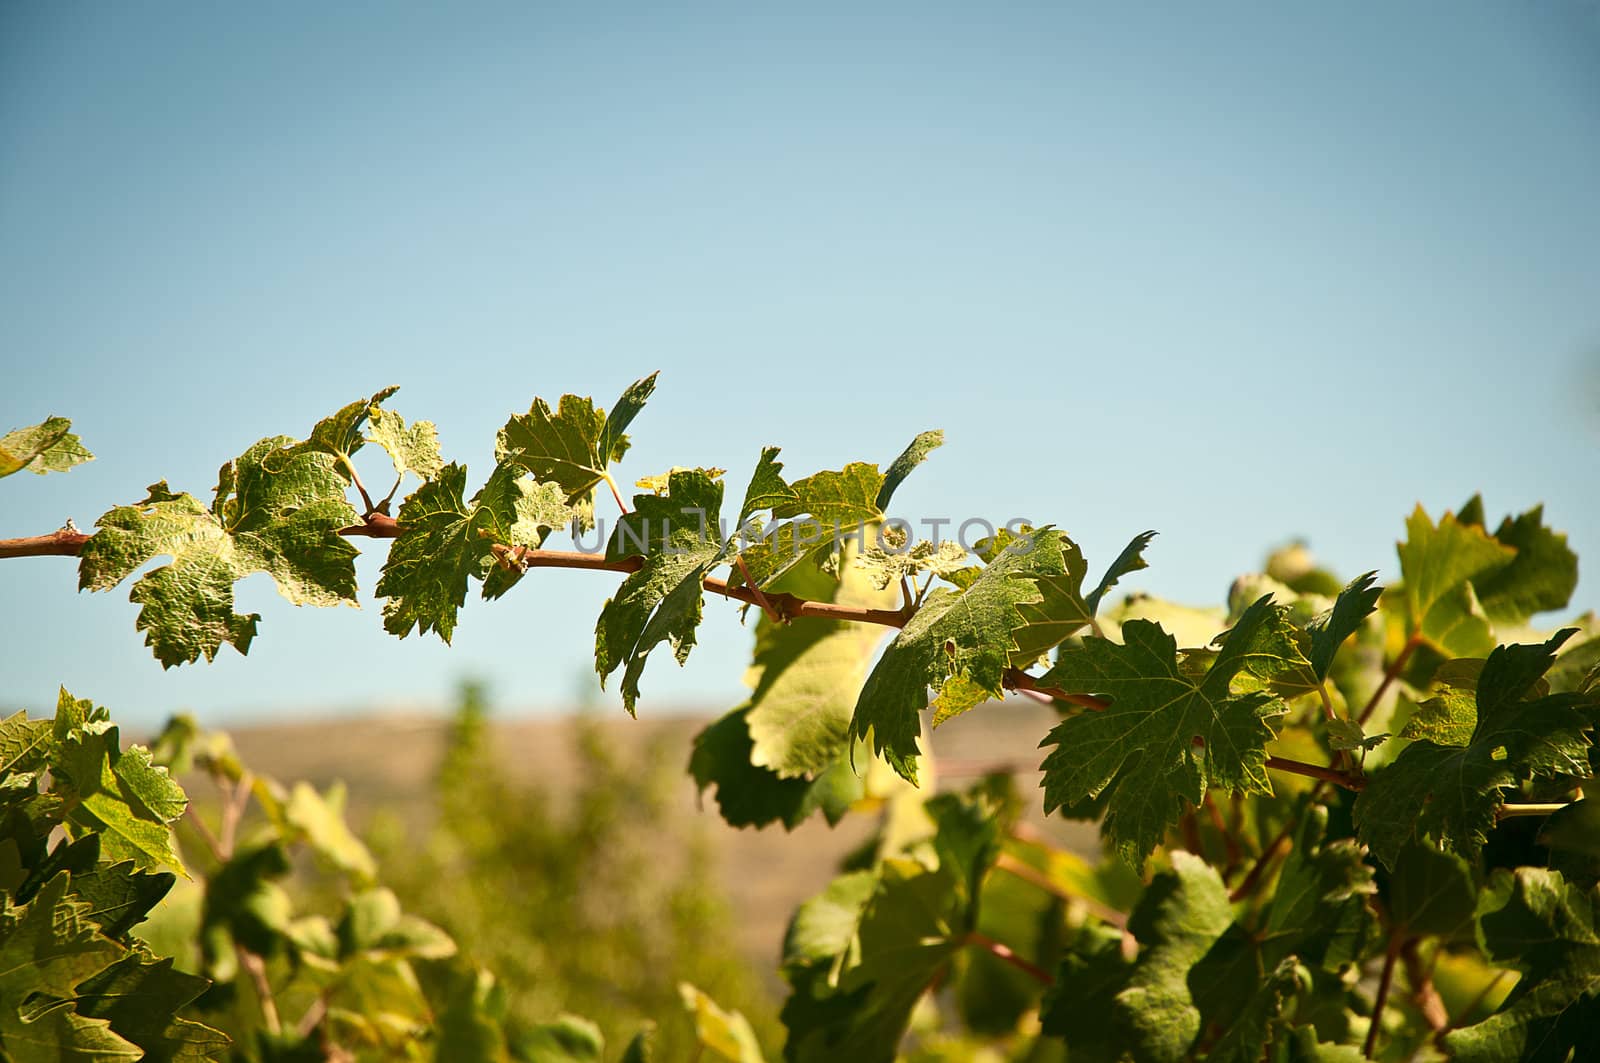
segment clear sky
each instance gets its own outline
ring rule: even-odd
[[[270,433],[299,434],[342,403],[398,383],[397,410],[436,421],[446,453],[486,475],[496,428],[538,395],[591,394],[607,406],[626,382],[661,369],[657,397],[635,424],[626,480],[681,463],[725,466],[739,491],[763,443],[782,444],[791,474],[891,457],[920,429],[944,427],[950,441],[896,499],[907,516],[1022,516],[1057,523],[1081,542],[1097,572],[1134,532],[1161,531],[1135,587],[1194,602],[1213,602],[1272,545],[1300,535],[1341,572],[1395,571],[1393,544],[1415,502],[1437,512],[1482,489],[1492,516],[1542,501],[1585,559],[1600,558],[1595,352],[1600,350],[1600,4],[1566,3],[1040,5],[188,3],[73,4],[7,0],[0,11],[0,430],[68,415],[100,460],[60,477],[15,476],[0,484],[0,537],[49,531],[70,515],[83,527],[159,478],[207,497],[220,463]],[[145,725],[182,706],[210,719],[445,703],[460,676],[484,676],[503,705],[554,708],[592,689],[592,622],[614,581],[581,572],[536,572],[500,604],[468,603],[453,645],[385,636],[372,599],[379,555],[362,560],[363,609],[293,610],[258,576],[240,586],[240,607],[264,614],[251,655],[163,672],[143,646],[125,590],[79,595],[68,559],[0,562],[0,702],[48,711],[59,683]],[[651,658],[640,713],[734,705],[749,641],[733,610],[715,600],[688,668]],[[1600,605],[1587,577],[1574,606]]]

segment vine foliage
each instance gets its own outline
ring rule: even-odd
[[[794,913],[783,948],[785,1060],[979,1058],[1168,1061],[1407,1059],[1427,1051],[1462,1060],[1600,1059],[1600,819],[1592,811],[1600,701],[1600,639],[1588,614],[1551,633],[1529,625],[1570,602],[1578,560],[1537,508],[1490,525],[1480,498],[1435,518],[1419,507],[1406,522],[1397,583],[1336,579],[1294,546],[1232,585],[1225,608],[1198,609],[1110,590],[1145,564],[1153,533],[1138,534],[1098,577],[1067,532],[1052,526],[999,529],[971,549],[916,538],[889,515],[896,490],[944,440],[926,431],[890,460],[791,477],[774,446],[759,451],[741,491],[722,469],[676,467],[641,477],[627,502],[616,474],[655,376],[632,384],[608,411],[571,394],[508,419],[482,480],[442,456],[434,426],[391,411],[392,387],[346,405],[301,437],[270,436],[223,465],[209,500],[156,483],[94,527],[0,542],[0,556],[77,555],[80,588],[102,592],[128,582],[146,644],[165,668],[250,649],[262,618],[236,611],[234,583],[262,571],[294,605],[355,603],[357,540],[391,540],[377,589],[388,632],[453,638],[468,594],[498,600],[545,566],[615,574],[594,629],[595,672],[636,712],[651,658],[690,656],[708,595],[732,600],[755,618],[749,698],[700,732],[687,768],[731,825],[760,827],[876,814],[879,830],[827,888]],[[53,721],[15,715],[0,726],[0,954],[0,1054],[22,1061],[48,1042],[129,1058],[214,1059],[225,1038],[184,1016],[191,1000],[279,952],[325,973],[329,987],[307,1029],[380,1058],[599,1058],[593,1038],[545,1031],[539,1051],[461,1032],[494,1019],[488,982],[457,985],[453,1012],[425,999],[391,1023],[411,963],[451,952],[443,931],[397,911],[327,794],[264,785],[215,748],[201,757],[233,801],[259,800],[279,833],[247,852],[225,831],[212,839],[202,971],[182,972],[141,943],[133,928],[187,868],[171,841],[188,801],[160,764],[195,755],[181,727],[149,749],[123,745],[104,712],[63,692]],[[975,786],[942,790],[925,746],[927,730],[1016,694],[1058,713],[1038,758],[981,767]],[[274,921],[273,880],[302,843],[346,876],[346,914],[331,922]],[[90,456],[61,418],[0,437],[0,473],[61,471]],[[688,985],[682,1000],[708,1058],[762,1059],[751,1024]],[[1038,813],[1099,823],[1104,854],[1073,853],[1041,833]],[[121,984],[147,985],[164,1002],[159,1023],[114,1003]],[[589,535],[614,505],[603,551],[551,549],[553,534]],[[386,494],[369,491],[369,445],[385,452]],[[249,1051],[264,1059],[293,1039],[283,1022]],[[1042,808],[1015,786],[1018,776],[1039,779]]]

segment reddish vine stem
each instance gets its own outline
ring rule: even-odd
[[[860,608],[807,600],[787,593],[766,594],[751,586],[732,587],[724,580],[708,578],[704,581],[706,590],[760,607],[766,606],[781,621],[807,616],[903,628],[915,610]],[[613,560],[600,555],[558,550],[533,550],[496,544],[494,553],[506,561],[526,568],[551,567],[631,573],[641,568],[645,560],[637,555]],[[91,536],[72,530],[64,529],[48,535],[0,540],[0,558],[35,556],[77,556]],[[347,537],[398,538],[401,526],[394,518],[373,511],[360,524],[340,529],[339,534]]]
[[[1337,714],[1332,703],[1326,687],[1326,681],[1318,682],[1317,689],[1326,720],[1332,721],[1337,718]]]
[[[779,622],[807,616],[903,628],[914,614],[916,607],[893,609],[855,607],[807,600],[788,593],[764,594],[751,580],[736,588],[720,578],[705,578],[705,590],[760,607]],[[645,559],[637,555],[614,559],[576,551],[538,550],[496,544],[493,551],[503,562],[524,568],[553,567],[630,573],[641,569]],[[59,555],[77,555],[90,536],[65,529],[49,535],[25,539],[0,540],[0,557]],[[1018,668],[1007,668],[1002,681],[1007,688],[1044,695],[1093,711],[1102,711],[1109,707],[1107,700],[1040,684],[1037,678]],[[1267,767],[1322,779],[1354,790],[1364,785],[1360,778],[1331,768],[1270,756]],[[398,538],[402,526],[392,516],[370,511],[360,524],[341,529],[339,534],[352,537]],[[1407,654],[1403,653],[1389,671],[1396,674]]]
[[[775,623],[781,622],[781,617],[762,591],[757,582],[752,576],[742,555],[736,554],[734,560],[744,580],[745,585],[751,589],[756,598],[756,602],[768,618]]]
[[[1522,804],[1511,803],[1502,805],[1497,811],[1496,818],[1500,820],[1511,818],[1550,815],[1567,807],[1569,803]]]
[[[253,779],[247,771],[231,788],[223,785],[220,777],[214,775],[223,798],[221,835],[213,833],[191,804],[185,807],[184,814],[214,859],[220,864],[226,864],[233,856],[236,828],[253,786]],[[240,966],[250,978],[256,993],[264,1027],[274,1035],[281,1033],[282,1025],[263,957],[235,942],[235,951]]]
[[[341,461],[351,478],[351,482],[361,496],[366,512],[371,513],[377,509],[369,493],[353,463],[347,455],[341,455]]]
[[[1248,896],[1259,886],[1267,870],[1290,841],[1298,819],[1292,816],[1272,840],[1265,846],[1237,887],[1230,894],[1230,901],[1236,903]],[[1268,757],[1267,768],[1318,778],[1323,781],[1310,793],[1310,801],[1315,804],[1322,796],[1326,785],[1331,783],[1355,790],[1361,789],[1365,782],[1363,778],[1334,770],[1277,757]]]
[[[1255,889],[1271,864],[1288,841],[1293,825],[1292,820],[1263,850],[1239,884],[1230,894],[1230,902],[1237,903],[1250,895]]]
[[[1435,1034],[1440,1034],[1449,1028],[1450,1022],[1448,1012],[1441,997],[1433,984],[1431,972],[1423,962],[1419,947],[1420,939],[1411,936],[1402,946],[1401,959],[1404,965],[1412,999],[1418,1010]]]
[[[235,848],[238,825],[243,816],[253,789],[254,780],[250,772],[246,771],[234,783],[231,791],[227,795],[222,815],[221,842],[225,859],[231,858]]]
[[[968,761],[941,761],[940,768],[943,774],[954,777],[973,777],[1000,774],[1020,775],[1039,772],[1040,768],[1034,764],[1017,761]],[[1360,790],[1365,780],[1327,767],[1276,757],[1268,757],[1265,765],[1271,769],[1316,779],[1354,790]],[[1211,818],[1226,835],[1226,826],[1220,822],[1220,813],[1216,812]]]
[[[1007,963],[1026,973],[1045,986],[1053,986],[1055,982],[1053,975],[1022,957],[1008,946],[976,931],[970,931],[965,935],[964,943],[982,948]]]
[[[1395,966],[1404,945],[1403,935],[1397,930],[1391,936],[1387,949],[1373,1008],[1370,1027],[1364,1046],[1364,1056],[1369,1059],[1374,1059],[1383,1014],[1392,985]]]
[[[195,809],[194,805],[191,803],[186,806],[184,811],[185,817],[194,829],[207,849],[219,863],[225,862],[227,858],[222,855],[223,851],[219,840]]]
[[[1388,689],[1398,677],[1410,657],[1423,641],[1420,631],[1411,635],[1395,659],[1386,670],[1378,687],[1373,693],[1357,718],[1357,723],[1364,725],[1376,709]]]
[[[90,535],[67,528],[46,535],[9,539],[0,539],[0,558],[35,556],[77,556]]]
[[[1180,821],[1180,827],[1184,842],[1184,848],[1209,863],[1210,861],[1205,850],[1199,831],[1194,807],[1190,806],[1189,810],[1182,815]]]
[[[248,973],[254,985],[262,1014],[263,1024],[270,1034],[277,1035],[282,1032],[281,1021],[262,957],[240,945],[235,946],[240,966]]]
[[[295,1032],[297,1036],[303,1039],[310,1036],[325,1019],[328,1011],[328,995],[326,991],[317,996],[297,1024]]]
[[[620,511],[624,514],[630,513],[628,509],[621,496],[616,483],[610,475],[606,474],[603,478],[607,484]]]
[[[1364,777],[1341,771],[1331,767],[1327,767],[1275,756],[1269,756],[1264,763],[1267,768],[1318,779],[1351,790],[1362,790],[1365,785]]]
[[[1014,668],[1007,668],[1005,675],[1005,684],[1008,688],[1021,691],[1031,691],[1094,711],[1103,711],[1108,708],[1110,703],[1106,700],[1089,695],[1069,693],[1054,687],[1040,685],[1035,677],[1024,671]]]

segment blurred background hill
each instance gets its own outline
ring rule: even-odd
[[[546,719],[485,717],[484,745],[508,785],[534,796],[540,804],[533,812],[559,818],[572,814],[577,795],[585,783],[595,784],[597,749],[616,777],[647,781],[667,830],[704,841],[709,881],[727,897],[739,952],[765,973],[774,970],[785,922],[799,902],[814,894],[835,875],[842,860],[868,837],[875,825],[871,816],[849,817],[834,829],[815,816],[790,833],[775,825],[762,830],[731,828],[716,813],[713,794],[696,797],[693,781],[684,773],[694,736],[712,718],[683,715],[634,722],[582,713]],[[330,720],[306,719],[233,728],[229,732],[244,762],[281,780],[305,780],[320,788],[341,781],[348,789],[352,823],[370,833],[428,832],[439,812],[435,785],[457,724],[447,717],[405,714]],[[950,721],[931,735],[935,763],[948,759],[963,773],[944,784],[970,786],[975,769],[1001,764],[1037,764],[1039,737],[1059,718],[1050,708],[1032,703],[1005,703]],[[1093,827],[1035,816],[1036,825],[1054,839],[1088,854],[1099,851]],[[524,804],[521,799],[504,813],[515,818]],[[1025,791],[1035,785],[1031,776],[1017,777]]]

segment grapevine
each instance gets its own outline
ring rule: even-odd
[[[572,394],[509,417],[481,482],[441,453],[434,425],[392,412],[393,387],[347,404],[301,437],[269,436],[223,466],[209,500],[158,482],[93,525],[0,541],[0,558],[76,556],[79,589],[103,592],[128,583],[146,645],[168,669],[251,649],[262,617],[236,611],[233,585],[260,571],[296,606],[355,602],[357,543],[389,543],[377,589],[387,632],[452,639],[469,591],[494,601],[551,567],[589,570],[617,583],[594,625],[595,672],[633,714],[647,709],[646,666],[691,655],[708,594],[746,612],[755,637],[748,699],[700,731],[687,770],[731,825],[757,828],[877,814],[875,840],[793,916],[782,949],[784,1058],[1093,1060],[1600,1059],[1600,818],[1592,812],[1600,718],[1600,632],[1588,614],[1553,632],[1532,628],[1534,618],[1569,607],[1578,560],[1538,507],[1491,526],[1480,498],[1436,517],[1417,507],[1398,546],[1400,580],[1338,579],[1289,551],[1232,586],[1225,609],[1196,610],[1112,589],[1146,564],[1154,532],[1139,533],[1096,579],[1076,542],[1055,525],[989,525],[974,543],[918,538],[891,510],[896,491],[944,441],[925,431],[883,466],[865,460],[791,479],[775,446],[759,450],[741,490],[723,469],[683,466],[640,477],[629,500],[617,476],[656,376],[632,384],[608,411]],[[604,1048],[580,1018],[561,1018],[522,1041],[503,1036],[492,975],[469,970],[430,997],[415,969],[455,953],[447,933],[400,910],[330,794],[259,779],[191,722],[177,722],[150,747],[123,745],[106,712],[63,691],[53,721],[18,714],[0,724],[0,954],[0,1059],[58,1058],[277,1059],[297,1044],[374,1059],[600,1059]],[[931,762],[927,731],[1014,694],[1051,705],[1059,716],[1033,755],[981,766]],[[197,861],[208,868],[200,971],[179,970],[138,938],[137,924]],[[345,910],[337,919],[268,917],[296,846],[342,875]],[[91,456],[62,418],[0,436],[0,474],[62,472]],[[683,1008],[708,1059],[761,1060],[764,1051],[746,1018],[686,984]],[[256,1042],[246,1045],[203,1022],[216,985],[254,985]],[[1090,858],[1048,843],[1023,816],[1035,799],[1049,815],[1098,823],[1105,852]],[[213,828],[166,769],[195,763],[217,781],[223,800]],[[273,964],[319,972],[303,1012],[287,1019],[272,987]],[[159,982],[160,1024],[117,1010],[115,985]],[[235,828],[252,801],[274,832],[243,846]],[[940,778],[978,777],[973,786],[939,791]],[[172,840],[186,822],[199,858]]]

